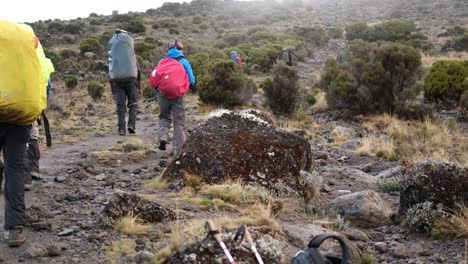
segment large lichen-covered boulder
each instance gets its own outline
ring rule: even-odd
[[[165,260],[162,264],[178,264],[182,263],[191,264],[220,264],[229,263],[222,249],[213,237],[208,237],[208,238],[185,245],[180,248],[172,255]],[[258,251],[261,256],[264,263],[275,264],[285,263],[285,258],[281,250],[282,243],[268,235],[261,234],[263,231],[256,232],[255,230],[250,230]],[[223,241],[233,257],[238,264],[245,264],[256,263],[255,258],[251,252],[249,247],[246,242],[238,243],[233,240],[236,232],[224,232],[221,234]]]
[[[126,216],[131,215],[136,216],[144,222],[149,223],[155,223],[171,221],[176,219],[177,217],[176,213],[172,210],[152,201],[146,200],[134,194],[123,192],[115,192],[112,197],[103,210],[100,220],[101,225],[105,227],[110,227],[115,224],[116,221]]]
[[[457,203],[468,203],[468,169],[464,167],[451,163],[435,161],[424,161],[414,165],[406,171],[400,184],[400,207],[399,212],[401,217],[406,214],[407,210],[413,206],[420,203],[431,202],[435,205],[440,204],[446,209],[455,209]]]
[[[196,127],[190,135],[178,155],[172,161],[163,174],[163,179],[167,180],[173,188],[178,189],[183,188],[185,178],[189,175],[199,176],[203,182],[210,184],[222,183],[228,180],[240,180],[247,184],[251,184],[267,188],[275,194],[288,196],[297,195],[303,195],[303,181],[300,177],[300,170],[309,171],[312,165],[310,145],[306,139],[292,133],[276,129],[270,123],[262,119],[262,114],[258,114],[254,111],[235,113],[225,110],[219,110],[211,113],[208,119]]]

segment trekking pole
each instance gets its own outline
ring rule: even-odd
[[[220,233],[216,228],[214,224],[213,220],[210,219],[206,221],[205,228],[209,231],[208,235],[212,235],[221,247],[223,249],[224,253],[228,259],[230,263],[231,264],[236,264],[236,263],[228,250],[221,237]]]
[[[234,239],[236,242],[240,236],[240,243],[245,238],[250,248],[256,259],[259,264],[264,264],[264,263],[261,257],[256,248],[252,238],[249,231],[248,230],[245,225],[242,225],[238,230]]]

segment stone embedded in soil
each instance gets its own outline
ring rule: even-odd
[[[300,170],[309,171],[312,164],[312,157],[309,142],[304,138],[291,133],[274,128],[257,116],[252,114],[244,115],[230,112],[211,117],[195,128],[186,141],[180,152],[172,161],[163,174],[163,178],[168,181],[173,188],[178,189],[182,188],[187,175],[198,175],[204,183],[213,184],[223,183],[227,180],[241,180],[246,183],[268,188],[277,195],[294,196],[303,196],[303,188],[300,178]]]
[[[171,221],[176,219],[176,213],[172,210],[152,201],[146,200],[140,197],[135,194],[127,193],[119,191],[114,193],[112,197],[103,210],[100,222],[103,226],[110,227],[118,220],[131,214],[138,216],[138,218],[147,223],[153,223]]]
[[[52,229],[52,225],[51,223],[47,221],[42,221],[44,222],[40,222],[32,223],[31,226],[34,231],[51,231]]]
[[[349,220],[354,225],[362,227],[376,227],[388,224],[390,223],[390,218],[392,214],[392,210],[388,204],[381,198],[379,194],[371,190],[363,191],[341,196],[333,200],[329,203],[328,210],[335,215],[338,214],[342,216],[345,220]]]
[[[58,183],[62,183],[65,182],[66,178],[62,176],[56,176],[54,179],[54,181]]]
[[[375,249],[381,253],[389,252],[388,251],[388,246],[386,242],[378,242],[374,244]]]
[[[105,173],[101,173],[101,174],[95,176],[95,179],[98,181],[103,181],[107,179],[107,175]]]
[[[397,258],[402,259],[406,258],[410,256],[410,252],[407,246],[403,245],[405,244],[398,243],[392,250],[392,255]]]
[[[400,183],[400,207],[399,211],[401,219],[405,215],[408,209],[416,204],[430,201],[434,204],[442,204],[447,210],[455,209],[457,203],[468,203],[468,168],[463,167],[456,164],[436,161],[423,161],[408,169]]]
[[[67,236],[72,234],[76,231],[72,230],[74,229],[69,228],[65,229],[62,231],[58,233],[58,236]]]

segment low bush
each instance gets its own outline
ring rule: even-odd
[[[104,86],[94,81],[88,84],[88,95],[95,101],[99,100],[103,97],[104,91]]]
[[[447,42],[443,47],[442,49],[445,50],[452,49],[456,51],[468,51],[468,33],[464,33],[464,34],[460,36],[454,37]]]
[[[196,16],[192,18],[192,22],[193,24],[197,24],[197,25],[202,23],[203,21],[202,17],[200,16]]]
[[[266,98],[269,106],[276,115],[290,115],[298,108],[300,99],[300,91],[298,83],[299,77],[296,69],[294,69],[281,62],[273,68],[273,80],[269,79],[265,80],[262,85],[264,88]]]
[[[250,66],[258,65],[262,71],[267,71],[271,69],[276,62],[277,59],[279,59],[282,53],[282,46],[273,44],[267,44],[260,47],[252,47],[248,52],[247,64]]]
[[[125,27],[129,32],[134,33],[143,33],[147,30],[146,29],[143,19],[140,17],[135,17],[126,23]]]
[[[78,57],[79,54],[76,51],[68,49],[65,49],[60,51],[60,56],[65,59]]]
[[[199,83],[199,94],[200,98],[204,103],[218,105],[222,105],[229,108],[238,105],[242,105],[248,101],[256,91],[257,88],[254,82],[240,71],[239,67],[233,62],[229,60],[216,60],[210,64],[207,76],[202,78]]]
[[[392,112],[397,102],[404,102],[411,98],[404,97],[415,93],[407,92],[408,89],[415,89],[421,64],[421,56],[419,52],[412,47],[394,43],[371,43],[360,40],[356,40],[351,43],[346,50],[343,56],[343,62],[339,62],[331,58],[327,60],[322,74],[321,83],[321,87],[326,91],[328,107],[349,111],[352,113],[371,113]]]
[[[298,36],[298,38],[310,43],[312,43],[316,46],[323,46],[327,44],[329,40],[327,32],[321,28],[317,27],[297,27],[293,28],[294,33]]]
[[[463,83],[468,76],[468,60],[463,61],[451,60],[442,60],[434,63],[424,81],[424,88],[425,96],[429,101],[438,102],[444,107],[449,108],[455,107],[459,102],[463,92],[468,89],[468,85],[464,86]]]
[[[466,115],[468,115],[468,87],[463,93],[460,98],[460,100],[459,104],[463,114]],[[465,79],[465,82],[468,82],[468,79]]]
[[[77,86],[78,82],[77,77],[75,76],[68,76],[67,78],[66,76],[65,83],[66,87],[70,89],[74,89]]]
[[[64,32],[65,33],[77,35],[78,34],[82,31],[84,30],[84,26],[85,26],[83,22],[77,22],[73,23],[66,24],[63,30]]]
[[[431,202],[420,203],[415,205],[409,209],[408,209],[406,221],[405,221],[409,228],[413,231],[425,233],[430,233],[432,229],[434,223],[436,219],[446,216],[448,214],[440,207],[436,206]]]
[[[94,36],[92,36],[82,40],[80,43],[80,53],[83,54],[87,52],[93,52],[97,54],[101,54],[104,49],[104,46],[103,46],[98,38]]]

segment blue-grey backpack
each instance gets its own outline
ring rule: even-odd
[[[307,250],[303,251],[299,251],[296,255],[292,260],[292,264],[349,264],[349,252],[345,242],[340,238],[336,236],[327,234],[323,234],[313,238],[309,243]],[[338,241],[342,250],[342,254],[341,258],[336,257],[332,256],[322,255],[319,250],[320,245],[327,239],[329,239],[332,238]]]
[[[134,42],[132,37],[126,32],[122,30],[116,30],[115,34],[108,43],[109,61],[109,75],[111,80],[116,81],[124,81],[136,78],[138,73],[137,67],[137,63],[135,54],[134,49]]]

